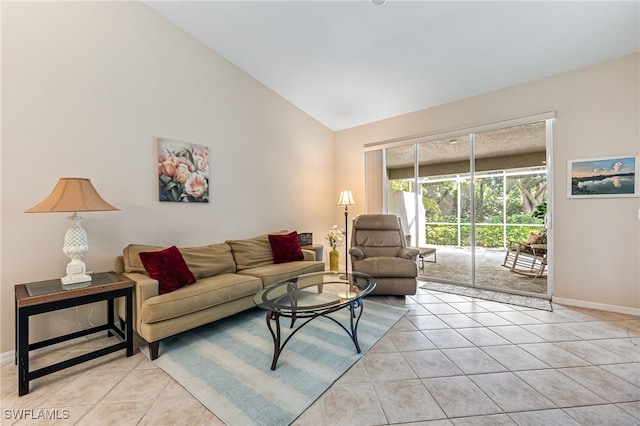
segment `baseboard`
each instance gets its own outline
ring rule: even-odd
[[[552,303],[556,304],[573,306],[578,307],[605,311],[638,316],[640,316],[640,309],[615,305],[604,304],[595,302],[591,302],[579,300],[563,298],[559,298],[554,296],[552,299]]]
[[[10,362],[8,361],[14,362],[14,351],[7,351],[9,352],[1,353],[0,356],[0,364],[4,364],[6,362]]]

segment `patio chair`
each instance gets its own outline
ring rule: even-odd
[[[509,241],[509,243],[502,266],[504,266],[516,273],[533,276],[537,278],[546,274],[547,259],[546,230],[543,229],[539,234],[531,233],[528,241],[524,243],[520,242]]]
[[[417,248],[408,247],[400,220],[395,214],[364,214],[354,217],[352,225],[351,247],[349,251],[351,258],[353,271],[365,273],[372,276],[376,279],[376,287],[372,294],[385,295],[412,295],[416,293],[417,287],[417,268],[416,259],[420,252]]]

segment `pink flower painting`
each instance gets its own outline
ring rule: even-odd
[[[204,146],[162,138],[158,138],[159,201],[182,202],[208,202],[209,198],[209,148]]]

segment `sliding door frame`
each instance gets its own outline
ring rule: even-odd
[[[382,186],[381,202],[379,206],[371,206],[367,202],[367,209],[372,208],[379,211],[366,211],[370,212],[387,212],[387,182],[385,149],[414,145],[414,182],[417,194],[421,192],[419,182],[419,143],[464,135],[469,135],[470,159],[470,196],[471,234],[470,238],[471,254],[471,284],[475,287],[476,277],[476,262],[475,207],[475,185],[474,181],[475,171],[475,134],[510,127],[544,121],[546,125],[546,159],[547,181],[547,216],[545,221],[547,229],[547,262],[547,296],[552,297],[554,286],[553,280],[554,270],[553,256],[554,252],[553,235],[553,128],[556,116],[555,110],[537,114],[497,121],[485,124],[441,132],[418,135],[409,137],[371,143],[364,145],[365,157],[365,162],[370,151],[382,151],[382,158],[380,162],[381,168],[375,171],[368,163],[365,168],[369,176],[365,176],[367,199],[372,198],[370,182],[380,179]],[[417,218],[419,198],[416,194],[414,204],[415,214]],[[419,225],[416,220],[415,229],[415,235],[419,235]]]

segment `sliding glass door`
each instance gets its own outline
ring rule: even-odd
[[[532,216],[538,206],[546,203],[547,185],[546,160],[546,121],[532,123],[483,132],[478,132],[473,135],[474,156],[475,230],[475,286],[496,290],[547,294],[546,274],[537,274],[539,265],[530,265],[534,270],[514,269],[509,261],[505,265],[506,250],[517,244],[523,244],[527,242],[531,233],[537,233],[542,230],[544,221]],[[495,268],[499,264],[503,268]]]
[[[425,239],[420,242],[420,247],[435,248],[436,252],[431,256],[426,257],[420,264],[420,275],[435,278],[442,282],[473,285],[473,260],[471,248],[471,199],[470,162],[471,148],[469,135],[461,135],[456,137],[422,142],[417,144],[420,155],[420,163],[418,169],[418,179],[420,183],[420,204],[424,210]]]
[[[544,218],[535,217],[539,206],[547,206],[547,172],[546,168],[547,122],[542,121],[480,132],[474,132],[443,138],[425,139],[406,146],[389,147],[384,150],[386,180],[385,211],[396,214],[401,218],[409,244],[422,249],[424,256],[419,263],[419,276],[424,280],[467,285],[510,292],[547,294],[546,273],[540,268],[525,274],[504,265],[507,252],[514,243],[526,243],[531,234],[538,233],[544,228]]]

